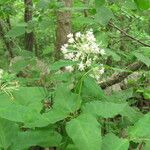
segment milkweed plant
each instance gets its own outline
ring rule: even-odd
[[[74,35],[71,33],[67,35],[68,41],[66,44],[62,45],[61,50],[62,53],[65,60],[70,60],[74,62],[78,62],[74,65],[70,65],[65,67],[65,70],[68,72],[73,72],[77,71],[84,72],[84,71],[89,72],[89,75],[97,80],[99,83],[104,72],[105,71],[104,66],[101,62],[105,55],[106,54],[105,51],[97,42],[92,29],[90,29],[84,33],[78,32]]]

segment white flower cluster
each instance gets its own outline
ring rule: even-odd
[[[93,30],[91,29],[87,31],[86,30],[85,34],[78,32],[74,35],[72,33],[68,34],[68,43],[63,45],[61,48],[61,50],[64,56],[64,59],[73,61],[77,62],[77,65],[75,66],[67,66],[65,71],[72,72],[76,69],[77,69],[80,71],[87,71],[92,69],[93,67],[93,71],[91,75],[91,76],[99,80],[100,76],[104,73],[104,68],[102,64],[100,64],[100,61],[103,55],[105,55],[105,50],[99,46],[96,42],[96,39],[93,33]],[[99,66],[94,68],[93,66],[96,64],[99,64]]]
[[[0,92],[6,93],[7,94],[13,98],[12,92],[15,90],[18,90],[19,86],[18,82],[12,79],[11,75],[9,75],[6,71],[5,73],[3,69],[0,69]],[[6,78],[10,78],[8,81],[4,79]]]
[[[1,80],[4,72],[3,69],[0,69],[0,80]]]

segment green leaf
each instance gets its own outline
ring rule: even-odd
[[[25,26],[16,26],[12,28],[6,35],[8,37],[12,37],[13,38],[23,35],[25,32]]]
[[[106,49],[106,53],[107,55],[112,57],[114,59],[112,60],[119,61],[121,60],[121,58],[118,54],[113,51],[109,49]]]
[[[59,109],[67,112],[68,113],[72,113],[76,111],[80,108],[81,102],[81,98],[78,94],[72,93],[69,89],[69,87],[68,87],[64,84],[60,85],[59,86],[56,90],[55,92],[54,103],[53,108]]]
[[[17,136],[17,133],[19,130],[16,124],[13,122],[0,118],[0,149],[2,148],[6,150],[9,146],[11,146],[12,143],[14,138]]]
[[[44,88],[40,87],[20,87],[19,90],[18,90],[13,93],[14,99],[15,102],[19,104],[24,106],[28,106],[36,109],[40,112],[40,111],[42,108],[42,102],[46,97],[46,92]]]
[[[130,107],[128,104],[120,113],[120,115],[124,116],[128,118],[130,122],[134,123],[139,120],[139,117],[140,119],[143,115],[139,110],[133,107]]]
[[[103,7],[98,8],[97,10],[97,14],[95,16],[95,20],[96,22],[101,24],[101,25],[105,26],[109,23],[110,19],[113,19],[114,17],[114,16],[111,10],[107,8],[102,6]]]
[[[44,117],[45,121],[46,119],[49,124],[57,123],[55,122],[62,120],[66,118],[71,114],[69,113],[73,113],[75,112],[80,108],[81,102],[81,98],[80,96],[76,94],[71,92],[65,84],[61,84],[63,85],[58,85],[60,86],[56,88],[53,103],[54,101],[54,103],[51,110],[48,112],[43,114],[42,117]],[[37,124],[42,123],[42,120],[39,120],[37,123]]]
[[[110,118],[116,116],[114,115],[120,114],[121,111],[125,108],[127,104],[126,103],[120,104],[110,102],[94,101],[93,102],[87,103],[84,105],[82,110],[84,111],[82,112],[90,113],[94,115],[99,116],[106,118]],[[107,108],[109,107],[110,109]]]
[[[105,4],[105,0],[95,0],[95,3],[96,7],[99,7]]]
[[[145,10],[150,8],[150,0],[134,0],[139,8],[144,9]]]
[[[150,65],[150,58],[140,53],[136,52],[134,52],[134,54],[137,58],[139,60],[145,64],[149,67]]]
[[[26,106],[18,104],[18,103],[14,101],[16,100],[12,100],[9,96],[2,94],[4,95],[0,95],[0,98],[2,98],[0,105],[0,117],[6,119],[10,120],[11,121],[20,122],[24,123],[26,127],[41,127],[45,126],[49,124],[49,120],[42,115],[40,113],[39,109],[35,108],[38,106],[34,103],[31,108],[31,106]]]
[[[131,137],[137,139],[135,138],[139,138],[142,137],[140,138],[147,137],[149,134],[150,136],[150,113],[149,113],[145,115],[137,121],[134,125],[134,126],[129,128],[128,132],[130,136]]]
[[[144,148],[142,149],[145,150],[150,150],[150,141],[146,141],[145,144]]]
[[[67,123],[66,128],[67,134],[70,136],[74,143],[77,148],[77,149],[88,150],[101,150],[101,131],[99,127],[99,124],[96,119],[92,116],[88,114],[83,114]]]
[[[66,60],[60,60],[56,62],[50,67],[50,70],[59,70],[60,68],[72,65],[75,65],[76,63],[77,62]]]
[[[82,90],[81,94],[82,92],[82,97],[84,97],[84,99],[90,99],[90,100],[94,99],[105,100],[106,98],[106,97],[102,89],[101,88],[96,82],[93,78],[86,76],[88,77],[84,78],[83,84],[82,86]]]
[[[67,150],[76,150],[78,149],[74,146],[76,145],[70,144],[64,149]]]
[[[103,139],[102,144],[102,150],[128,150],[129,146],[129,141],[126,139],[121,139],[112,133],[107,134]]]
[[[145,99],[150,100],[150,89],[145,89],[143,95]]]
[[[109,96],[109,100],[112,102],[125,102],[125,101],[133,96],[133,88],[131,88],[117,92],[114,92],[113,94]]]
[[[36,62],[36,60],[35,59],[31,59],[27,58],[29,59],[22,59],[18,60],[14,63],[12,64],[11,68],[13,72],[17,74],[18,73],[24,69],[26,68],[24,67],[27,67],[29,65],[33,65],[34,66]]]
[[[28,148],[32,146],[50,147],[55,147],[59,145],[62,139],[61,135],[58,133],[54,131],[50,130],[28,130],[30,131],[20,132],[18,135],[14,140],[14,142],[13,149],[18,150],[23,150]]]

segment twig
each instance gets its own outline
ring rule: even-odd
[[[150,47],[150,45],[141,41],[142,40],[137,39],[134,37],[133,37],[127,33],[123,30],[118,27],[111,22],[108,24],[112,27],[113,27],[124,34],[124,35],[133,40],[147,47]]]
[[[119,83],[129,76],[131,73],[132,75],[132,72],[136,71],[143,66],[145,65],[143,63],[138,61],[139,62],[135,62],[129,65],[128,65],[126,69],[131,71],[127,71],[121,72],[117,74],[113,74],[108,80],[101,83],[100,84],[101,88],[104,89],[115,84]]]

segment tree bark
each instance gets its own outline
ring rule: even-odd
[[[32,0],[24,0],[25,9],[24,16],[24,20],[27,24],[28,23],[32,20],[32,11],[33,5]],[[25,49],[29,51],[33,51],[34,41],[34,33],[33,32],[27,33],[26,31],[25,36]]]
[[[135,62],[129,65],[128,65],[126,69],[127,69],[127,71],[121,72],[117,74],[113,74],[108,80],[101,83],[100,84],[101,88],[104,89],[115,84],[119,83],[129,76],[131,73],[132,75],[132,72],[136,71],[142,67],[143,66],[145,65],[143,63],[138,61],[139,62]]]
[[[71,34],[71,12],[68,10],[58,10],[57,15],[57,23],[56,36],[55,51],[55,58],[58,59],[60,58],[60,50],[61,46],[67,42],[67,36],[70,32]],[[65,7],[66,7],[70,8],[72,5],[72,0],[59,0],[59,2],[63,2]]]
[[[3,40],[5,44],[5,46],[7,50],[9,53],[9,57],[12,58],[14,57],[13,52],[12,48],[13,50],[13,43],[10,38],[6,38],[5,36],[6,32],[5,34],[5,29],[3,25],[3,21],[1,19],[0,21],[0,36]],[[10,19],[9,21],[9,26],[10,24]],[[7,20],[8,22],[8,19]]]

